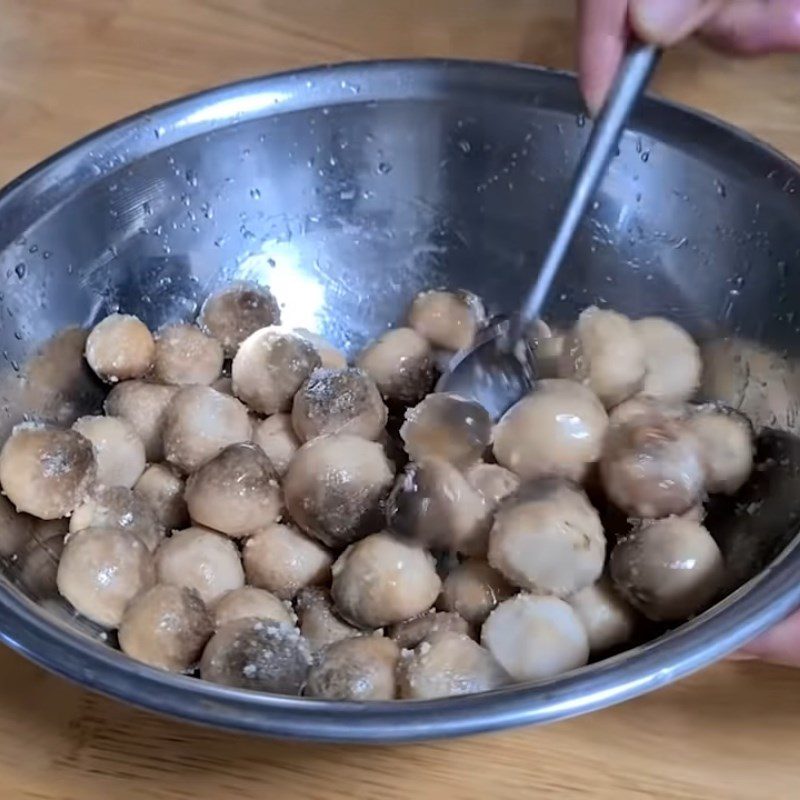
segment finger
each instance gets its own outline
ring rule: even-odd
[[[628,0],[582,0],[579,5],[578,18],[579,37],[578,62],[580,87],[590,114],[594,115],[598,112],[608,93],[624,53],[628,34],[627,21]]]
[[[800,614],[794,614],[763,635],[759,637],[744,648],[744,653],[772,663],[793,666],[800,666]]]
[[[800,0],[740,0],[725,7],[706,24],[702,30],[703,38],[717,48],[741,54],[754,55],[781,51],[785,52],[800,51]]]
[[[636,35],[643,40],[664,46],[671,46],[694,33],[732,1],[730,0],[630,0],[630,20],[631,26]]]

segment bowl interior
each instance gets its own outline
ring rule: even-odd
[[[318,331],[352,354],[386,327],[402,320],[410,299],[419,288],[462,287],[479,293],[494,311],[511,311],[535,272],[589,130],[571,77],[530,69],[475,64],[403,63],[349,66],[260,80],[208,93],[134,118],[79,144],[18,181],[0,199],[0,439],[27,414],[65,421],[97,408],[103,393],[81,364],[80,329],[116,310],[137,314],[153,327],[193,316],[209,291],[238,277],[269,285],[281,304],[284,323]],[[790,359],[800,350],[800,176],[792,163],[743,135],[683,110],[647,99],[633,121],[555,289],[545,317],[559,325],[593,303],[638,316],[660,314],[678,321],[701,339],[731,334],[753,340]],[[789,467],[765,475],[759,516],[731,525],[721,537],[741,565],[736,583],[749,579],[794,537],[800,495],[796,473]],[[0,534],[4,574],[1,593],[22,608],[20,592],[46,603],[46,611],[27,609],[43,625],[83,625],[28,575],[11,533]],[[762,441],[762,453],[774,462],[793,463],[793,439],[777,432]],[[772,427],[793,431],[795,405]],[[124,659],[110,652],[112,666]]]

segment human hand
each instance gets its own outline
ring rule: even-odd
[[[631,33],[645,42],[670,46],[696,33],[718,49],[744,55],[800,50],[800,0],[579,0],[579,43],[578,60],[581,89],[591,114],[597,112],[609,90]]]
[[[800,667],[800,612],[797,612],[766,633],[759,637],[733,656],[734,660],[741,660],[758,659],[772,663],[796,667]]]

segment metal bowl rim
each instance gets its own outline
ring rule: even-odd
[[[0,640],[42,667],[106,695],[177,718],[220,728],[294,739],[353,742],[397,742],[458,736],[562,719],[621,702],[685,676],[734,651],[800,606],[800,545],[797,538],[765,570],[705,614],[650,643],[559,678],[533,684],[517,684],[491,693],[428,701],[356,704],[261,694],[217,685],[147,667],[59,623],[2,577],[0,581]],[[284,81],[314,80],[340,86],[343,76],[409,70],[415,77],[460,72],[468,78],[488,70],[539,81],[556,80],[574,90],[574,75],[525,65],[490,62],[425,59],[358,62],[311,68],[236,82],[168,102],[114,123],[82,139],[24,173],[0,191],[0,219],[17,192],[69,160],[74,163],[127,129],[156,123],[161,115],[201,107],[226,94],[243,95],[280,86]],[[648,97],[641,116],[655,110],[707,126],[736,144],[753,149],[799,179],[800,171],[792,161],[764,143],[726,123],[680,105]],[[338,104],[333,99],[322,105],[311,98],[304,108]],[[233,119],[217,117],[215,129],[232,123]],[[341,90],[341,102],[355,101]],[[186,138],[203,133],[188,128]],[[286,110],[279,101],[272,113]]]

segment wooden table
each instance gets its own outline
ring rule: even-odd
[[[800,673],[751,663],[725,663],[671,688],[605,712],[549,727],[463,741],[391,748],[364,748],[274,743],[215,733],[160,719],[95,696],[48,675],[8,651],[0,649],[0,797],[45,800],[228,798],[472,798],[564,797],[697,799],[796,798],[800,795]],[[571,65],[573,42],[571,10],[553,0],[0,0],[0,180],[4,181],[90,130],[164,99],[242,77],[324,61],[391,56],[439,55],[533,61],[559,67]],[[785,57],[754,63],[734,63],[691,46],[670,54],[657,82],[661,92],[734,121],[800,160],[799,60]]]

